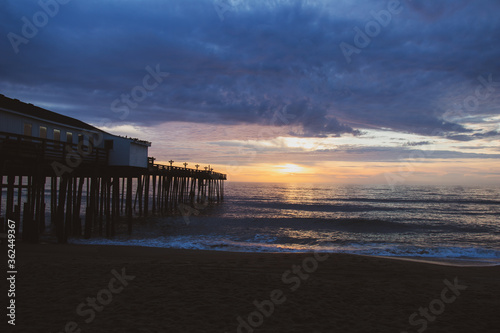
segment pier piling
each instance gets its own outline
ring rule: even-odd
[[[167,215],[171,216],[182,214],[181,208],[192,206],[194,210],[200,204],[220,202],[224,199],[223,185],[226,175],[214,172],[208,168],[204,170],[192,169],[173,166],[154,163],[154,158],[149,158],[147,168],[125,167],[114,167],[106,164],[107,153],[84,146],[87,156],[77,165],[73,163],[71,168],[66,165],[68,156],[68,144],[56,143],[52,140],[40,139],[0,132],[0,232],[5,232],[8,218],[15,220],[24,241],[36,243],[41,235],[53,232],[59,243],[66,243],[69,237],[79,237],[90,238],[94,236],[114,237],[118,223],[125,223],[127,232],[132,234],[134,216]],[[60,163],[64,172],[59,172],[52,166],[55,162]]]

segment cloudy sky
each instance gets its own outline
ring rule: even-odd
[[[0,3],[0,93],[85,121],[111,132],[153,141],[150,154],[162,162],[172,159],[178,163],[211,165],[234,181],[269,181],[410,184],[418,183],[477,184],[500,184],[500,2],[493,0],[393,1],[306,0],[302,1],[274,0],[58,0],[5,0]]]

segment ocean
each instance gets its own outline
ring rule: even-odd
[[[184,216],[137,218],[132,235],[121,233],[113,239],[94,238],[89,240],[73,239],[72,243],[89,244],[130,245],[205,250],[256,252],[294,252],[321,251],[379,256],[468,260],[500,264],[500,187],[420,186],[400,186],[392,189],[388,186],[246,183],[226,182],[224,203],[183,208]]]

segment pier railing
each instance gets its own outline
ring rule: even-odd
[[[226,180],[226,174],[205,170],[200,170],[182,167],[171,166],[152,163],[153,159],[149,157],[149,164],[148,168],[150,173],[163,174],[169,174],[173,176],[188,177],[194,178],[207,179]]]
[[[224,181],[227,175],[210,170],[197,170],[154,163],[154,158],[148,158],[148,168],[108,166],[107,149],[84,146],[82,142],[75,144],[29,136],[0,132],[0,233],[6,230],[6,224],[9,219],[21,222],[21,230],[16,230],[16,235],[19,231],[24,241],[37,242],[46,229],[46,215],[50,217],[50,225],[59,242],[65,243],[70,236],[88,238],[94,235],[112,237],[119,226],[126,221],[127,230],[131,234],[134,216],[163,215],[182,215],[186,221],[189,215],[196,213],[198,208],[205,207],[210,203],[222,202],[224,198]],[[51,166],[54,161],[80,170],[57,175]],[[76,167],[74,158],[80,161]]]
[[[102,166],[107,165],[108,159],[107,149],[102,148],[98,148],[81,144],[77,144],[60,141],[10,133],[0,132],[0,155],[2,159],[20,163],[24,162],[49,163],[56,161],[61,163],[65,163],[67,159],[76,157],[81,160],[80,164],[83,166],[90,165],[94,166],[97,165]]]

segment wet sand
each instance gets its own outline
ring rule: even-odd
[[[17,249],[16,314],[16,327],[9,326],[7,332],[272,332],[443,332],[500,332],[500,266],[488,267],[460,267],[391,259],[340,254],[311,254],[236,253],[133,247],[47,244],[35,245],[18,244]]]

